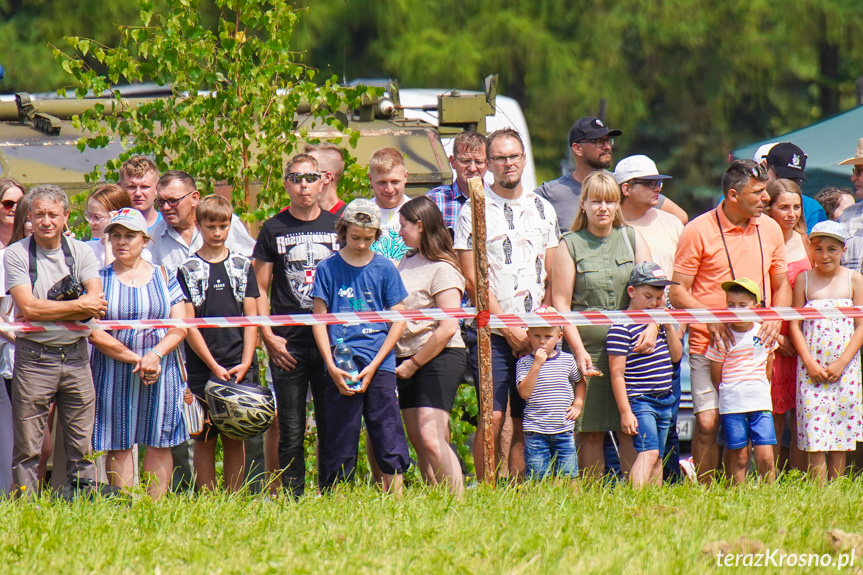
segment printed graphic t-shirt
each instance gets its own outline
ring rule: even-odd
[[[730,350],[723,351],[710,344],[705,355],[711,361],[722,363],[721,380],[719,388],[719,414],[744,413],[760,411],[772,411],[772,401],[766,373],[767,358],[776,346],[767,350],[757,337],[761,324],[755,323],[752,329],[744,333],[731,330],[735,342]]]
[[[227,317],[244,315],[243,302],[236,296],[256,298],[260,295],[253,268],[249,265],[244,278],[229,277],[233,274],[242,273],[242,269],[238,264],[249,260],[238,254],[231,254],[224,260],[214,263],[208,262],[196,254],[183,264],[177,274],[178,282],[185,298],[193,303],[197,317]],[[214,359],[224,367],[231,368],[242,363],[243,341],[243,328],[237,328],[212,328],[200,329],[201,334]],[[210,371],[204,362],[192,349],[187,338],[184,343],[186,352],[187,368],[190,374],[208,376]],[[225,262],[234,257],[229,273]],[[187,272],[192,284],[187,279]]]
[[[404,195],[403,200],[399,206],[390,209],[384,208],[380,208],[381,214],[381,228],[382,236],[370,247],[373,251],[387,258],[397,265],[409,250],[399,233],[400,228],[399,211],[402,206],[411,199]]]
[[[489,288],[497,299],[504,313],[520,313],[531,312],[543,302],[546,285],[546,269],[545,265],[546,249],[557,247],[559,240],[556,212],[549,202],[532,192],[523,192],[520,198],[509,200],[488,190],[486,198],[487,252],[489,272]],[[460,212],[455,231],[454,246],[455,250],[473,250],[473,244],[471,219],[472,203],[469,199]]]
[[[312,292],[312,297],[323,299],[330,313],[386,310],[402,302],[408,295],[400,276],[392,262],[376,253],[371,262],[363,267],[351,266],[337,253],[318,264]],[[335,344],[336,338],[342,338],[367,365],[372,361],[385,341],[390,323],[368,323],[359,325],[328,325],[331,346]],[[395,355],[392,351],[378,369],[389,372],[395,372]]]
[[[271,314],[311,313],[313,305],[312,290],[316,265],[339,249],[335,228],[336,216],[322,209],[318,218],[312,221],[299,221],[287,211],[281,212],[264,223],[258,236],[253,253],[253,259],[273,264],[270,299]],[[290,341],[298,340],[308,345],[315,345],[310,326],[284,326],[273,328],[274,333]]]

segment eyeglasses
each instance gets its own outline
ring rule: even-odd
[[[172,208],[177,207],[182,200],[187,197],[193,193],[198,190],[193,190],[182,196],[180,198],[172,199],[167,199],[157,198],[154,202],[157,208],[161,210],[166,204]]]
[[[663,186],[663,182],[660,180],[632,179],[630,183],[633,185],[640,185],[652,190],[657,189],[661,190]]]
[[[505,156],[499,156],[491,157],[490,159],[493,163],[500,164],[504,165],[510,163],[516,163],[520,161],[524,157],[524,153]]]
[[[0,203],[4,209],[9,210],[10,210],[16,206],[17,202],[17,200],[2,200]]]
[[[309,183],[313,183],[317,181],[322,177],[321,173],[317,172],[313,172],[301,173],[291,172],[293,173],[288,173],[285,177],[286,180],[294,184],[298,184],[304,179]]]
[[[107,215],[99,215],[84,211],[84,217],[88,222],[97,224],[108,217]]]
[[[463,158],[455,157],[456,161],[463,167],[467,167],[474,166],[478,168],[486,167],[486,159],[475,159]]]
[[[606,145],[610,146],[614,146],[614,138],[607,137],[605,138],[596,139],[588,140],[583,140],[578,143],[591,143],[598,148],[602,148],[606,146]]]

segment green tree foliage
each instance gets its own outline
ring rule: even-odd
[[[657,160],[662,169],[677,176],[672,185],[697,192],[702,185],[713,194],[730,150],[746,142],[802,126],[854,104],[854,79],[860,72],[858,55],[863,47],[863,4],[853,0],[734,0],[712,3],[701,0],[515,0],[495,4],[474,0],[346,2],[342,0],[303,0],[311,10],[297,34],[298,45],[310,51],[309,61],[349,77],[381,75],[398,77],[403,86],[472,88],[488,73],[500,73],[500,92],[516,98],[525,110],[541,176],[559,176],[559,161],[565,157],[568,128],[579,116],[599,113],[604,99],[608,123],[623,130],[616,154],[647,153]]]
[[[217,18],[213,26],[205,25],[198,0],[168,0],[165,12],[155,13],[153,0],[139,0],[141,26],[121,26],[118,47],[110,47],[89,38],[66,37],[75,52],[70,56],[56,49],[56,57],[77,82],[76,96],[109,93],[116,84],[150,81],[171,88],[171,95],[125,110],[119,91],[114,90],[112,107],[99,105],[79,116],[78,125],[92,135],[78,143],[80,148],[106,146],[111,135],[119,135],[126,149],[121,157],[108,163],[109,173],[132,154],[152,155],[160,168],[181,168],[196,176],[202,189],[211,191],[216,184],[225,183],[231,190],[235,208],[242,213],[254,207],[247,220],[264,219],[286,202],[281,179],[283,160],[312,129],[326,125],[344,134],[353,145],[360,134],[342,125],[335,112],[357,106],[365,90],[340,88],[332,77],[315,84],[315,70],[302,64],[291,48],[291,37],[299,15],[285,0],[214,0]],[[88,64],[87,58],[95,59],[106,70],[104,74]],[[310,113],[297,125],[297,116],[307,108]],[[260,183],[252,205],[252,183]],[[122,113],[103,114],[109,107]]]

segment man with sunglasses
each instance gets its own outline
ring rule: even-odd
[[[557,179],[543,184],[533,192],[551,203],[557,212],[559,229],[561,233],[568,231],[573,223],[579,204],[582,182],[592,171],[603,169],[608,170],[612,163],[614,139],[622,134],[621,130],[608,128],[603,121],[593,116],[581,117],[573,124],[569,136],[569,145],[575,158],[576,170]],[[688,220],[686,213],[670,200],[660,194],[657,208],[672,214],[685,224]]]
[[[668,288],[671,305],[680,309],[718,309],[726,306],[725,293],[721,287],[722,282],[747,277],[758,284],[765,306],[783,307],[791,305],[791,289],[788,279],[783,234],[778,224],[770,217],[761,217],[770,200],[766,190],[768,176],[763,166],[751,160],[736,160],[728,168],[722,178],[723,199],[718,207],[696,218],[684,228],[678,243],[672,281],[679,283]],[[692,445],[694,465],[701,481],[709,483],[718,464],[717,432],[719,423],[718,394],[711,380],[709,362],[705,355],[709,344],[721,349],[729,349],[733,340],[728,324],[690,324],[689,353],[693,406],[696,422]],[[765,348],[769,348],[777,339],[782,321],[763,321],[758,336]]]
[[[297,154],[287,164],[285,170],[285,188],[290,198],[289,208],[264,222],[254,248],[253,263],[260,292],[257,311],[261,315],[277,314],[311,313],[313,305],[311,293],[317,264],[340,248],[335,230],[336,216],[320,207],[320,198],[323,192],[323,182],[318,161],[310,154]],[[278,409],[279,440],[278,451],[279,466],[285,470],[281,475],[283,485],[295,498],[303,495],[305,474],[303,441],[306,427],[306,397],[310,385],[315,403],[315,417],[319,441],[325,435],[325,423],[320,400],[323,396],[326,368],[309,326],[261,327],[261,336],[269,355]]]
[[[161,213],[163,219],[150,228],[151,243],[150,247],[154,264],[164,266],[169,274],[175,275],[180,265],[197,252],[203,246],[203,239],[197,228],[195,212],[200,197],[193,178],[188,174],[180,170],[171,170],[164,173],[158,181],[156,198],[154,204]],[[225,245],[229,250],[251,258],[255,242],[251,237],[239,217],[234,213],[231,222],[231,226]]]
[[[621,209],[628,224],[641,232],[650,245],[650,250],[655,262],[660,265],[669,277],[673,274],[674,257],[683,225],[679,219],[670,214],[657,209],[664,181],[672,177],[659,174],[655,163],[645,155],[634,155],[623,159],[617,165],[614,172],[614,177],[621,189],[622,204]]]
[[[762,163],[767,170],[768,184],[778,179],[790,179],[800,186],[806,181],[805,174],[805,169],[807,157],[801,148],[790,142],[762,145],[756,153],[755,161]],[[815,200],[803,194],[802,199],[802,205],[808,233],[816,223],[827,220],[826,213],[821,205]],[[763,154],[762,158],[758,157],[759,153]]]
[[[486,137],[475,131],[464,131],[456,136],[453,142],[453,154],[449,156],[449,161],[455,177],[452,184],[440,186],[429,191],[427,195],[433,200],[441,211],[446,226],[452,235],[462,206],[471,197],[467,179],[475,177],[483,178],[487,170],[486,147]]]
[[[849,239],[846,243],[846,252],[842,259],[842,265],[858,271],[863,271],[863,202],[858,202],[844,210],[839,220],[845,226]],[[863,138],[859,138],[855,156],[840,162],[839,165],[851,165],[852,171],[850,179],[854,186],[857,199],[863,199]]]

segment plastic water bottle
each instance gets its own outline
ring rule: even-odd
[[[359,373],[355,362],[353,358],[353,350],[344,342],[343,338],[337,338],[335,348],[333,354],[335,363],[338,368],[348,373],[349,381],[347,382],[348,388],[357,389],[361,386],[361,382],[357,380]]]

